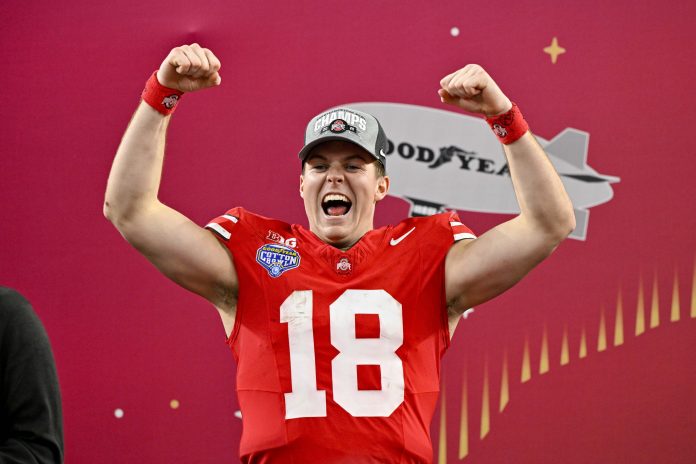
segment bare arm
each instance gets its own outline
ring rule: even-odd
[[[236,274],[229,253],[209,232],[195,224],[180,213],[160,202],[157,197],[161,178],[167,128],[171,115],[164,116],[146,103],[141,102],[126,131],[116,154],[107,185],[104,206],[104,214],[127,240],[164,274],[178,284],[206,298],[222,311],[233,315],[237,282]],[[211,52],[194,44],[173,49],[160,67],[157,77],[162,85],[184,91],[193,91],[219,84],[219,62]]]
[[[446,259],[446,294],[449,305],[451,321],[467,309],[491,299],[511,287],[551,253],[575,226],[572,205],[559,177],[548,158],[531,133],[527,133],[518,140],[504,147],[514,188],[521,212],[518,216],[493,228],[475,240],[460,241],[451,248]],[[442,101],[476,113],[494,115],[507,112],[512,105],[488,74],[480,66],[470,65],[442,80],[440,94]]]

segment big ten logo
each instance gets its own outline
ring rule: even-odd
[[[295,248],[297,244],[297,240],[293,237],[285,238],[278,233],[269,229],[266,239],[273,241],[277,243],[285,245],[292,248]]]

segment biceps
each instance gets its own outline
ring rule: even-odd
[[[447,302],[452,310],[460,312],[489,300],[509,289],[552,252],[555,246],[549,246],[550,242],[527,226],[523,218],[517,217],[490,230],[475,240],[470,240],[453,245],[447,256],[445,270]]]
[[[165,205],[158,203],[121,230],[125,238],[166,276],[179,285],[206,298],[214,304],[223,306],[230,293],[236,292],[237,280],[230,253],[214,238],[211,233],[200,227],[181,214]]]

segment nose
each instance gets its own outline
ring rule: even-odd
[[[337,167],[330,167],[327,173],[327,181],[331,183],[338,184],[342,183],[344,179],[343,170]]]

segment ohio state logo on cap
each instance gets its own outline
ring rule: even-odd
[[[338,119],[331,122],[330,127],[330,131],[334,133],[341,133],[345,131],[346,129],[346,125],[347,125],[345,121],[341,119]]]
[[[305,132],[304,146],[297,156],[304,161],[314,147],[326,140],[344,139],[361,147],[384,165],[386,160],[385,153],[387,146],[387,138],[378,120],[372,115],[348,108],[334,108],[315,116],[306,127]]]
[[[338,118],[340,119],[335,119],[321,129],[320,133],[331,132],[331,133],[340,134],[347,131],[350,131],[357,134],[358,132],[358,128],[350,124],[345,120]]]

